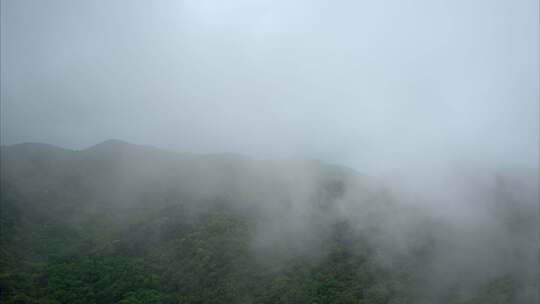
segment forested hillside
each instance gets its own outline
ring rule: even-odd
[[[474,200],[479,203],[478,216],[465,215],[457,220],[434,215],[420,205],[408,203],[395,191],[382,183],[352,170],[315,161],[293,160],[256,160],[234,155],[201,155],[179,154],[117,141],[107,141],[80,152],[42,144],[22,144],[1,147],[1,188],[0,299],[2,303],[359,303],[367,304],[432,303],[488,304],[501,303],[536,303],[538,299],[538,189],[506,175],[491,176],[488,183],[474,184]],[[476,221],[473,230],[469,221]]]

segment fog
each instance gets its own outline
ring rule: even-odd
[[[118,162],[112,169],[103,164],[89,171],[97,192],[91,201],[115,201],[115,212],[129,212],[133,201],[143,200],[144,189],[189,201],[209,201],[219,198],[243,212],[256,214],[256,233],[250,246],[264,262],[300,254],[316,261],[324,255],[323,241],[336,222],[348,222],[360,246],[372,247],[378,264],[389,269],[414,268],[421,290],[415,291],[425,303],[442,303],[451,289],[469,295],[490,281],[507,275],[519,281],[515,303],[532,303],[538,299],[539,235],[539,3],[533,0],[511,1],[261,1],[47,1],[3,0],[1,11],[1,144],[44,142],[77,151],[82,159],[93,153],[109,153],[110,146],[126,144],[115,142],[88,148],[111,137],[159,148],[132,147],[111,158]],[[13,171],[26,169],[12,157]],[[41,183],[37,175],[28,190]],[[96,173],[100,168],[112,174]]]
[[[2,96],[2,143],[45,142],[72,148],[84,148],[111,137],[178,151],[205,153],[231,152],[260,157],[309,157],[346,165],[368,172],[379,172],[430,161],[438,163],[458,159],[490,162],[501,161],[538,167],[538,36],[538,1],[339,1],[236,1],[232,3],[209,1],[89,1],[75,4],[70,1],[7,1],[2,1]]]

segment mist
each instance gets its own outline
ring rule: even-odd
[[[79,149],[113,138],[184,152],[209,153],[229,152],[261,157],[309,157],[346,165],[368,172],[378,172],[429,161],[438,163],[460,159],[517,163],[538,168],[538,1],[392,1],[331,3],[323,1],[236,1],[232,4],[213,1],[90,1],[75,5],[69,1],[8,1],[2,2],[2,143],[43,142]]]
[[[284,269],[296,258],[315,268],[323,263],[339,245],[369,261],[367,269],[384,272],[392,283],[365,293],[369,295],[407,287],[411,301],[383,303],[482,303],[478,291],[511,288],[511,299],[500,303],[533,303],[539,299],[540,210],[539,177],[540,23],[538,1],[419,1],[129,1],[5,0],[1,2],[0,73],[0,141],[2,145],[2,193],[21,198],[20,210],[30,206],[71,228],[96,230],[95,248],[120,246],[120,254],[145,256],[153,247],[166,246],[160,258],[178,245],[186,252],[201,245],[182,234],[172,242],[170,234],[200,224],[217,212],[227,221],[243,223],[226,228],[248,239],[249,256],[265,267]],[[81,204],[44,207],[34,202],[74,201]],[[104,232],[99,224],[88,224],[95,216],[114,229]],[[256,300],[232,297],[229,301],[250,303]]]

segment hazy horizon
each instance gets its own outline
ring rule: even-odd
[[[231,3],[204,1],[87,1],[75,5],[69,1],[6,1],[1,3],[1,143],[42,142],[74,149],[81,149],[111,138],[182,152],[201,153],[235,153],[260,158],[305,157],[346,165],[365,172],[376,172],[412,168],[420,164],[443,164],[459,161],[515,165],[538,168],[539,138],[538,1],[376,1],[371,2],[285,1],[238,1]]]

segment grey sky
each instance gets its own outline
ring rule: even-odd
[[[187,152],[206,153],[230,152],[262,157],[300,156],[318,158],[367,170],[403,167],[418,161],[464,159],[512,162],[537,166],[539,143],[539,9],[537,0],[491,0],[299,1],[53,1],[1,0],[1,140],[3,144],[37,141],[78,149],[112,138]]]

